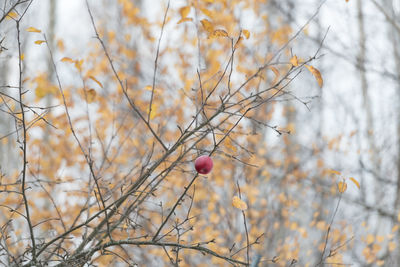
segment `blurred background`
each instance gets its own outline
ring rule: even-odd
[[[244,28],[251,36],[242,40],[234,61],[231,88],[236,87],[272,57],[275,70],[269,69],[262,78],[248,85],[250,89],[264,87],[287,71],[289,61],[295,54],[300,62],[314,57],[310,64],[321,72],[324,85],[320,88],[314,76],[305,68],[299,71],[282,94],[268,102],[241,124],[215,156],[213,174],[197,183],[192,213],[198,217],[187,240],[216,240],[210,247],[227,254],[246,245],[242,215],[231,204],[231,197],[238,194],[238,184],[248,205],[247,214],[250,239],[258,242],[251,249],[251,258],[261,255],[260,266],[316,266],[323,261],[326,266],[400,266],[399,230],[400,216],[400,0],[307,0],[303,1],[289,0],[244,1],[226,0],[171,0],[160,45],[154,104],[159,108],[154,116],[156,129],[169,145],[180,135],[176,125],[188,123],[196,110],[197,69],[201,72],[203,80],[212,83],[224,67],[230,52],[230,41],[208,39],[200,22],[204,17],[236,39]],[[34,44],[46,35],[47,43],[53,54],[78,135],[85,147],[92,153],[106,188],[120,187],[126,177],[139,171],[149,155],[149,147],[155,147],[152,135],[146,136],[119,96],[117,82],[95,35],[86,4],[83,0],[38,0],[32,2],[21,24],[25,100],[33,106],[47,107],[39,111],[54,127],[42,121],[33,123],[36,115],[31,114],[29,165],[33,188],[39,180],[56,182],[44,185],[64,212],[86,199],[79,181],[89,181],[83,158],[79,153],[71,135],[62,130],[68,128],[51,59],[45,44]],[[100,34],[121,77],[131,89],[129,93],[142,109],[146,110],[152,83],[155,55],[168,1],[117,0],[92,0],[88,1]],[[16,119],[8,113],[14,108],[10,99],[2,95],[0,106],[0,163],[3,184],[18,180],[21,166]],[[0,92],[17,97],[18,71],[18,51],[14,19],[6,19],[0,23]],[[137,219],[139,225],[160,215],[160,201],[168,208],[187,184],[186,175],[194,169],[191,165],[192,153],[162,185],[160,194],[149,199]],[[168,257],[153,247],[150,251],[133,248],[131,261],[146,266],[168,266]],[[222,266],[226,263],[199,255],[181,252],[182,266]],[[51,208],[39,191],[31,196],[36,207],[52,214]],[[82,89],[94,88],[96,100],[86,106],[87,94]],[[17,1],[0,0],[0,16]],[[179,9],[190,5],[189,21],[178,23],[183,16]],[[106,141],[114,136],[115,142],[108,145],[114,160],[104,156]],[[49,225],[40,231],[47,237],[51,231],[59,232],[58,226]],[[212,143],[211,139],[198,146],[198,152],[207,151]],[[110,257],[105,260],[99,259],[100,267],[117,260]],[[345,192],[339,192],[338,183],[344,181],[347,186]],[[12,205],[13,201],[0,192],[0,199]],[[40,29],[41,33],[25,31],[29,27]],[[184,202],[180,217],[190,203]],[[244,251],[239,251],[237,257],[245,259]],[[84,60],[77,68],[76,60]],[[153,230],[142,227],[143,233]],[[16,237],[15,242],[24,242]]]

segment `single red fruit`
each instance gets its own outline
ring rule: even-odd
[[[210,173],[213,167],[213,162],[211,158],[208,156],[204,155],[199,157],[195,160],[195,168],[198,173],[202,174],[206,174]]]

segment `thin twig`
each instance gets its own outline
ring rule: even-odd
[[[148,115],[147,122],[150,123],[150,119],[152,110],[152,106],[155,88],[157,71],[158,65],[159,53],[161,41],[163,34],[167,16],[170,5],[170,0],[169,0],[167,6],[166,10],[164,14],[163,23],[161,29],[160,38],[159,36],[158,42],[155,60],[154,64],[154,68],[152,86],[151,97],[150,99]]]
[[[100,43],[112,69],[114,76],[116,77],[123,92],[130,105],[134,111],[140,118],[145,124],[152,134],[160,144],[166,152],[168,149],[166,146],[152,128],[150,124],[144,117],[141,113],[139,109],[134,102],[128,95],[127,93],[127,89],[123,84],[123,83],[118,74],[114,66],[114,64],[109,54],[103,41],[100,37],[98,33],[97,28],[95,24],[94,19],[92,14],[88,3],[87,0],[86,1],[87,8],[90,18],[91,18],[91,22],[96,35],[96,38]]]
[[[21,149],[23,153],[22,180],[21,187],[21,191],[24,201],[25,210],[26,214],[26,218],[29,228],[30,236],[32,244],[32,261],[36,263],[36,245],[32,222],[31,222],[29,205],[28,200],[26,194],[26,181],[27,159],[27,131],[25,117],[25,113],[23,101],[22,80],[22,57],[20,35],[20,23],[21,18],[16,21],[17,34],[18,48],[19,62],[18,60],[19,72],[19,101],[21,112],[21,118],[19,121],[22,125],[23,136],[22,145]]]

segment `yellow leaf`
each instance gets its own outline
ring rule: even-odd
[[[349,178],[358,188],[359,190],[360,188],[360,184],[359,183],[355,178],[351,177]]]
[[[33,27],[30,27],[26,29],[26,31],[31,32],[39,33],[42,31],[38,29]]]
[[[89,89],[86,93],[86,97],[87,103],[91,103],[94,102],[95,99],[97,94],[95,90],[93,89]]]
[[[347,189],[347,183],[343,181],[342,181],[338,183],[338,189],[340,193],[344,193]]]
[[[228,136],[228,138],[226,138],[224,142],[226,147],[230,149],[235,152],[237,152],[237,148],[233,145],[231,140]]]
[[[298,59],[296,55],[295,55],[290,59],[290,63],[294,66],[296,67],[300,65],[299,64]]]
[[[103,88],[103,86],[101,82],[99,81],[94,77],[93,76],[89,76],[90,79],[94,81],[102,88]]]
[[[242,39],[243,41],[243,37],[241,36],[240,35],[236,43],[234,48],[236,49],[240,43],[241,41]]]
[[[57,39],[57,47],[59,48],[61,52],[64,51],[65,48],[64,43],[60,38],[58,41]]]
[[[228,33],[226,31],[221,29],[219,29],[215,30],[212,34],[211,37],[228,37]]]
[[[232,200],[232,205],[236,208],[242,210],[246,210],[247,208],[247,204],[242,200],[240,198],[236,196],[234,196]]]
[[[211,18],[212,18],[212,12],[209,10],[204,8],[200,8],[201,11],[207,16]]]
[[[366,238],[366,242],[368,245],[373,243],[375,239],[374,236],[375,235],[369,234],[368,234]]]
[[[276,84],[279,78],[280,74],[278,70],[279,69],[277,69],[274,67],[270,66],[269,68],[274,72],[275,76],[274,80],[273,80],[272,84]]]
[[[243,32],[243,34],[246,38],[247,39],[251,38],[250,37],[250,32],[249,31],[244,29],[242,32]]]
[[[153,105],[151,111],[150,115],[150,119],[152,119],[156,117],[157,113],[158,107],[157,105]]]
[[[144,87],[144,90],[151,91],[152,91],[152,86],[150,85],[148,85]]]
[[[321,74],[317,69],[312,66],[308,65],[305,65],[307,69],[311,72],[316,79],[320,88],[321,87],[323,86],[323,80]]]
[[[82,69],[83,60],[76,60],[73,62],[75,62],[75,66],[80,72]]]
[[[45,42],[47,41],[44,40],[38,40],[34,42],[35,44],[40,45]]]
[[[63,62],[65,62],[74,63],[75,61],[68,57],[64,57],[60,60]]]
[[[190,6],[187,6],[183,7],[179,9],[179,13],[181,14],[182,19],[186,18],[190,12],[191,7]]]
[[[20,57],[21,61],[23,61],[25,56],[23,52]]]
[[[45,89],[44,91],[44,87],[37,87],[35,90],[35,94],[39,99],[43,98],[46,94],[47,96],[47,93]]]
[[[176,23],[179,24],[187,21],[191,21],[194,19],[190,18],[183,18]]]
[[[200,21],[202,25],[206,32],[207,31],[208,33],[212,33],[214,29],[214,27],[211,22],[206,19],[204,19]]]
[[[330,172],[328,173],[339,175],[341,175],[341,172],[334,170],[330,169],[332,170],[327,170]]]
[[[18,15],[16,12],[12,11],[13,12],[9,12],[7,15],[6,19],[15,19],[19,16]]]

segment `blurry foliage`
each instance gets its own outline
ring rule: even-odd
[[[44,106],[46,99],[51,98],[51,108],[37,111],[26,108],[26,122],[28,126],[27,151],[26,193],[36,242],[37,266],[43,262],[67,263],[77,266],[85,262],[98,266],[134,266],[159,266],[173,264],[181,266],[223,266],[248,264],[260,254],[260,266],[314,265],[328,263],[339,265],[352,263],[342,256],[354,248],[354,242],[366,243],[362,253],[368,263],[382,265],[378,256],[385,246],[391,254],[398,245],[393,234],[386,236],[367,235],[362,241],[353,239],[355,225],[348,221],[334,219],[341,197],[350,188],[339,172],[330,170],[320,158],[320,149],[309,146],[306,154],[292,136],[298,126],[288,118],[294,111],[290,103],[282,105],[285,96],[294,96],[290,86],[299,72],[307,68],[322,88],[322,75],[314,65],[318,55],[310,53],[304,61],[291,53],[291,39],[298,30],[270,14],[268,1],[245,1],[229,0],[188,1],[186,6],[172,7],[163,3],[157,17],[147,17],[138,1],[118,0],[118,27],[94,15],[94,21],[105,48],[94,38],[90,44],[90,52],[76,57],[64,52],[65,44],[60,38],[53,59],[58,69],[72,74],[75,80],[54,79],[44,72],[25,79],[22,86],[29,92],[22,96],[25,104],[33,107]],[[14,172],[7,171],[1,178],[0,249],[2,263],[34,264],[21,187],[21,169]],[[214,161],[213,171],[207,176],[197,176],[193,166],[194,159],[201,154],[211,154]],[[43,31],[30,25],[21,35],[36,34],[34,44],[42,44],[39,49],[46,49]],[[17,121],[21,120],[17,100],[3,96],[1,105],[7,105]],[[287,125],[272,126],[278,109],[287,120]],[[241,28],[242,16],[252,16],[251,27]],[[270,132],[280,135],[279,142],[269,142]],[[331,140],[328,145],[332,150],[340,140]],[[348,178],[359,188],[358,179]],[[9,18],[17,18],[18,14],[8,13]],[[22,141],[19,128],[17,140]],[[323,198],[333,201],[329,206]],[[207,250],[222,256],[218,258]]]

